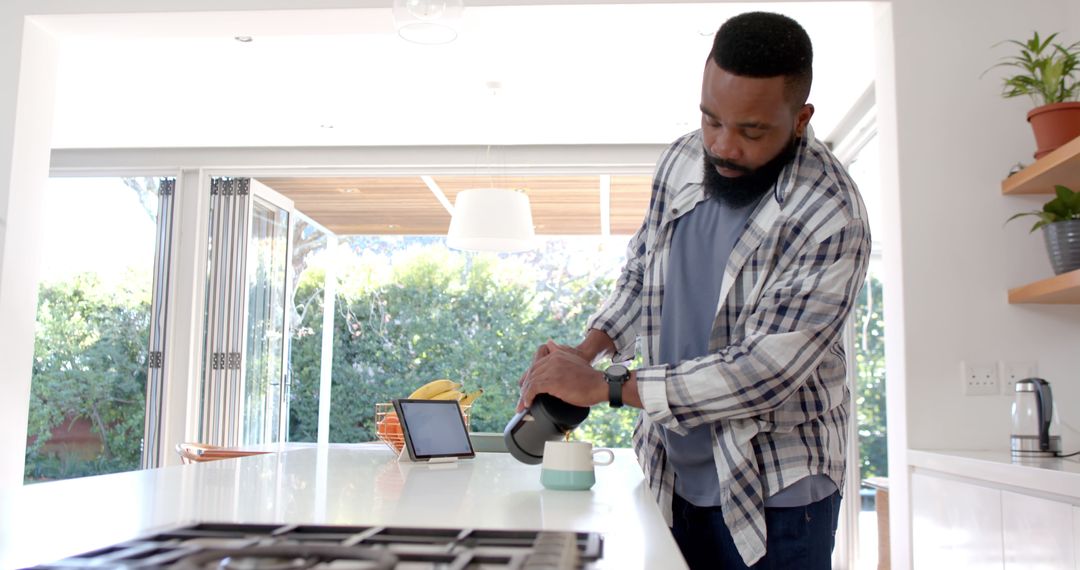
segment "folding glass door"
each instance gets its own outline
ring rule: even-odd
[[[277,442],[285,439],[288,416],[289,307],[291,302],[290,241],[294,219],[292,202],[256,181],[245,178],[214,178],[210,180],[211,200],[201,414],[201,440],[206,443],[230,446]]]

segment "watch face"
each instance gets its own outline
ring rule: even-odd
[[[617,364],[609,366],[606,372],[607,376],[611,378],[625,378],[629,373],[628,369],[622,365]]]

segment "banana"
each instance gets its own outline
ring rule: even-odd
[[[438,379],[427,383],[414,391],[408,397],[408,399],[432,399],[432,397],[441,393],[459,389],[462,385],[447,379]]]
[[[458,390],[454,389],[455,390],[447,390],[427,399],[432,400],[456,400],[460,401],[464,395]]]
[[[463,398],[459,400],[460,405],[463,407],[471,405],[477,398],[483,394],[483,389],[478,389],[474,391],[465,395]]]

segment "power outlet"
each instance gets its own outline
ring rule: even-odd
[[[1012,396],[1014,392],[1016,381],[1024,379],[1038,376],[1038,367],[1037,362],[1032,361],[1012,362],[1001,361],[1000,364],[1000,376],[1002,385],[1003,395]]]
[[[964,394],[969,396],[986,395],[995,395],[999,394],[999,385],[998,366],[994,363],[970,363],[964,362],[962,365],[962,377]]]

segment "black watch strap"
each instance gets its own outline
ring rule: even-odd
[[[622,390],[624,385],[628,380],[630,376],[628,369],[624,365],[610,365],[605,372],[606,380],[608,384],[609,398],[609,405],[613,408],[618,408],[623,406]]]

